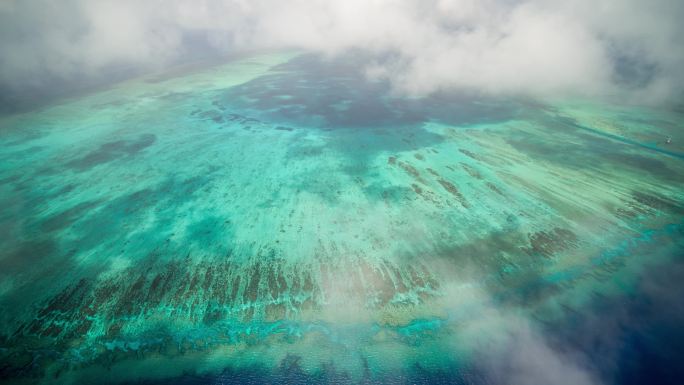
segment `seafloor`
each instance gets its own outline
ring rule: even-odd
[[[29,112],[17,113],[0,118],[0,378],[11,382],[64,384],[172,381],[181,383],[370,382],[515,383],[510,376],[549,355],[574,368],[573,375],[610,383],[627,383],[652,375],[666,383],[683,373],[675,365],[684,357],[681,327],[684,235],[684,111],[573,100],[536,103],[529,100],[444,93],[418,98],[401,97],[382,82],[367,82],[353,63],[290,53],[254,56],[225,64],[145,77]]]

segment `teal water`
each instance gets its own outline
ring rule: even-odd
[[[577,318],[596,314],[597,301],[619,301],[638,297],[645,287],[644,271],[679,266],[684,244],[684,131],[681,111],[573,100],[547,102],[444,93],[422,98],[396,96],[386,84],[365,81],[352,60],[332,62],[308,55],[286,53],[250,57],[222,65],[132,80],[89,95],[65,99],[43,109],[0,117],[0,350],[2,378],[19,383],[90,383],[150,380],[208,383],[245,382],[413,382],[417,379],[466,383],[501,382],[492,367],[519,338],[555,352],[546,335]],[[581,374],[605,380],[605,372],[584,361],[568,363]]]

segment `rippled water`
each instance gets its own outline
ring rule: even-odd
[[[681,330],[684,233],[684,145],[682,112],[575,100],[548,103],[447,93],[417,99],[395,95],[386,84],[364,80],[354,61],[287,53],[257,56],[181,74],[150,76],[38,110],[2,117],[0,126],[0,376],[16,382],[79,383],[154,381],[185,383],[416,383],[643,383],[645,379],[675,384],[683,374],[676,366],[684,356]]]

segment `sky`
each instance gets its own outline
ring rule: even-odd
[[[447,89],[499,95],[521,95],[542,98],[552,96],[620,96],[646,103],[660,103],[682,99],[684,84],[684,1],[676,0],[349,0],[342,1],[296,0],[6,0],[0,2],[0,101],[11,104],[94,84],[101,84],[190,62],[262,50],[297,49],[319,53],[329,58],[362,52],[367,60],[358,68],[371,80],[387,80],[395,92],[413,96],[421,96]]]
[[[521,95],[537,97],[619,95],[649,103],[660,103],[682,98],[684,85],[684,2],[677,0],[426,0],[148,0],[7,0],[0,3],[0,85],[5,103],[87,84],[105,83],[150,71],[157,71],[186,62],[261,50],[298,49],[320,53],[329,58],[361,51],[368,59],[358,68],[371,80],[387,80],[396,92],[418,97],[448,88],[488,94]]]

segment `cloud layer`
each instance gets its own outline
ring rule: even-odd
[[[137,1],[133,0],[9,0],[0,3],[0,87],[5,95],[91,79],[98,81],[111,77],[112,70],[134,73],[163,68],[180,62],[256,50],[298,48],[331,56],[362,52],[372,59],[361,69],[372,79],[387,79],[397,91],[414,95],[423,95],[443,89],[458,89],[494,94],[528,95],[541,97],[563,95],[627,95],[647,101],[662,101],[683,96],[684,78],[684,3],[678,0],[577,0],[571,2],[556,0],[349,0],[338,2],[319,0],[166,0]]]

